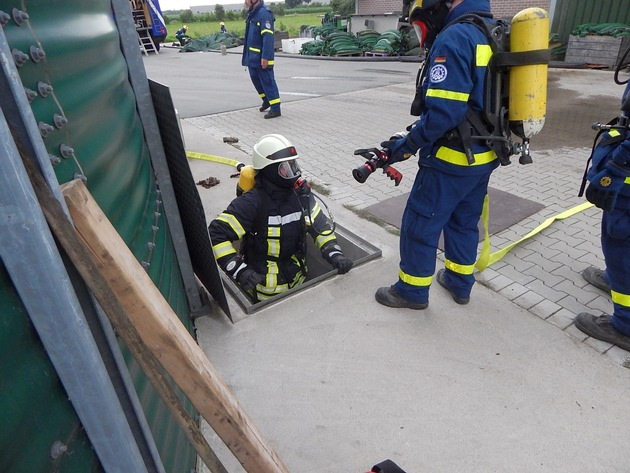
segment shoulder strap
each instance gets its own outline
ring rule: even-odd
[[[255,187],[252,189],[258,196],[259,205],[256,218],[253,226],[250,232],[255,235],[262,231],[266,230],[268,223],[268,215],[269,200],[270,198],[266,191],[259,187]]]

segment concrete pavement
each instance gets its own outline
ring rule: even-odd
[[[374,301],[374,290],[397,280],[398,236],[359,215],[358,210],[409,191],[417,166],[411,161],[398,166],[405,176],[399,188],[379,172],[362,185],[353,180],[350,170],[362,161],[351,154],[354,149],[374,145],[411,122],[408,110],[414,81],[406,83],[284,102],[280,119],[265,120],[255,107],[181,120],[187,149],[249,162],[250,147],[265,133],[283,133],[297,146],[304,175],[329,193],[325,197],[338,223],[382,249],[383,256],[247,316],[228,295],[236,324],[232,325],[219,311],[197,320],[199,344],[291,472],[310,473],[325,471],[362,473],[379,461],[390,457],[408,472],[630,472],[630,450],[626,447],[630,423],[630,353],[584,336],[571,322],[584,309],[600,313],[612,309],[609,297],[584,282],[578,272],[592,264],[603,266],[599,242],[600,210],[591,208],[558,222],[514,248],[501,260],[479,274],[470,305],[459,307],[439,284],[432,288],[429,309],[422,311],[387,309]],[[533,141],[534,165],[522,166],[516,162],[493,173],[492,187],[544,204],[542,211],[491,237],[494,251],[520,238],[547,219],[585,201],[577,195],[593,134],[588,125],[616,116],[622,87],[614,86],[610,71],[553,70],[550,74],[550,110],[543,137]],[[210,189],[199,188],[209,222],[234,198],[233,167],[191,159],[194,178],[218,177],[222,183]],[[207,432],[230,472],[243,471],[219,440]],[[224,135],[240,138],[234,146],[222,142]]]

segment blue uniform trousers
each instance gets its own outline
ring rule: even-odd
[[[605,257],[607,277],[610,283],[614,309],[613,311],[612,324],[616,329],[626,335],[630,336],[630,209],[614,209],[609,212],[603,211],[601,237],[602,251]]]
[[[268,67],[264,69],[261,67],[249,67],[248,70],[253,84],[260,97],[271,105],[270,110],[273,111],[280,111],[280,100],[278,88],[275,79],[273,67]]]
[[[478,225],[492,169],[483,174],[463,176],[448,174],[429,167],[421,167],[417,175],[404,212],[401,226],[400,253],[401,257],[399,279],[395,287],[402,297],[413,302],[423,303],[428,302],[430,285],[435,271],[437,250],[440,234],[444,230],[444,246],[446,262],[446,279],[449,287],[460,297],[468,298],[475,280],[473,273],[479,239]]]

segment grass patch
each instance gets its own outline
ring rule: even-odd
[[[312,189],[320,195],[329,196],[331,192],[330,191],[327,187],[314,183],[309,181],[310,184]]]
[[[345,208],[351,211],[361,218],[367,220],[380,226],[393,235],[400,236],[400,230],[397,228],[391,225],[382,219],[366,211],[367,210],[360,209],[352,205],[344,205]]]
[[[275,29],[279,31],[287,31],[292,39],[298,37],[302,26],[321,26],[321,16],[318,14],[310,13],[308,14],[289,14],[276,18]],[[220,21],[215,21],[199,22],[198,21],[187,23],[189,28],[187,34],[193,38],[198,38],[220,32]],[[225,26],[228,31],[240,37],[244,37],[245,31],[245,19],[238,19],[236,20],[225,20]],[[166,43],[176,41],[175,36],[175,32],[182,27],[183,23],[178,20],[172,20],[167,27],[167,32]]]

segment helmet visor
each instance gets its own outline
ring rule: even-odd
[[[278,175],[284,179],[290,180],[301,176],[301,172],[296,160],[289,160],[291,161],[286,161],[279,163],[278,168]]]

